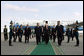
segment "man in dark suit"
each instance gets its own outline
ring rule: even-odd
[[[45,42],[47,45],[49,41],[50,31],[50,27],[49,29],[48,24],[46,24],[44,28],[44,32]]]
[[[27,25],[25,29],[25,44],[27,40],[28,44],[29,42],[29,36],[31,33],[31,29],[27,23]]]
[[[18,36],[18,42],[19,40],[19,26],[17,26],[16,31],[16,35],[15,42],[17,39]]]
[[[8,38],[7,29],[5,24],[4,33],[4,40],[6,41]]]
[[[79,46],[79,35],[78,30],[79,24],[78,26],[78,21],[76,21],[74,28],[74,36],[76,39],[76,45],[74,46]]]
[[[13,31],[13,39],[14,37],[13,42],[16,42],[16,28],[14,26]]]
[[[56,36],[56,31],[55,26],[54,24],[52,30],[53,42],[55,42]]]
[[[22,41],[23,30],[22,25],[20,25],[19,32],[19,42],[23,42]]]
[[[50,31],[50,37],[49,35],[51,41],[52,39],[52,29],[49,25]]]
[[[63,25],[60,25],[60,21],[58,21],[57,24],[56,29],[58,41],[58,45],[61,46],[61,44],[63,36],[64,30],[63,31],[64,27]]]
[[[36,40],[37,46],[39,42],[40,43],[41,42],[40,38],[41,40],[41,35],[42,31],[41,26],[40,28],[39,23],[37,23],[37,26],[35,28]]]
[[[74,34],[73,36],[74,31],[73,33],[73,28],[71,28],[71,37],[73,42]]]
[[[66,31],[66,34],[68,38],[67,43],[69,43],[71,35],[71,32],[69,27]]]
[[[42,31],[42,35],[41,33],[42,38],[42,42],[46,41],[45,40],[44,33],[44,26],[41,27]]]

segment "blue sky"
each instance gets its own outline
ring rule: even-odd
[[[19,22],[22,20],[22,21],[25,20],[25,21],[28,20],[32,20],[30,19],[34,20],[38,20],[36,19],[43,20],[41,19],[49,20],[47,19],[54,20],[61,20],[70,21],[70,20],[74,21],[78,20],[79,21],[83,21],[83,2],[81,1],[1,1],[1,32],[3,30],[3,26],[6,25],[7,25],[8,28],[9,24],[9,23],[11,20]]]

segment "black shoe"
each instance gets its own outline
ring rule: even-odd
[[[68,41],[67,43],[69,43]]]
[[[79,46],[80,45],[75,45],[75,47]]]
[[[10,45],[8,46],[12,46],[14,45]]]

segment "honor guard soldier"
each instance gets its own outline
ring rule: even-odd
[[[9,46],[12,46],[12,42],[13,30],[13,24],[11,20],[10,24],[10,28],[9,37]]]
[[[41,38],[42,29],[41,28],[39,25],[39,23],[37,23],[37,26],[35,28],[36,40],[37,45],[42,41],[40,40]]]
[[[61,44],[63,36],[64,30],[62,29],[64,29],[63,25],[60,25],[60,21],[57,21],[56,31],[58,40],[58,45],[61,46]]]
[[[4,40],[6,41],[8,38],[7,29],[5,24],[4,33]]]
[[[25,29],[25,44],[27,40],[28,44],[29,42],[29,36],[31,33],[31,29],[27,23],[27,25]]]

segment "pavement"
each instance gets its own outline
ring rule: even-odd
[[[9,46],[9,41],[7,40],[8,41],[4,41],[4,37],[2,33],[1,35],[1,55],[32,55],[33,52],[35,53],[33,55],[42,55],[42,52],[45,51],[47,52],[44,52],[48,54],[46,54],[47,55],[83,55],[83,34],[80,34],[79,38],[80,44],[78,47],[73,46],[77,43],[76,42],[75,37],[73,42],[70,38],[70,43],[67,43],[67,39],[66,35],[65,38],[62,43],[62,46],[58,46],[57,42],[57,38],[55,43],[54,44],[52,40],[49,41],[49,45],[46,46],[50,46],[45,48],[44,45],[45,47],[45,42],[44,44],[40,44],[40,46],[38,45],[36,45],[36,38],[35,37],[28,40],[31,41],[29,43],[25,43],[24,38],[25,38],[23,35],[22,42],[23,43],[18,42],[18,38],[16,42],[12,42],[13,46]],[[48,52],[46,51],[52,51],[48,53]],[[49,54],[50,53],[52,53],[53,51],[53,54]],[[41,54],[37,54],[37,52],[39,53]],[[51,47],[50,48],[50,49],[47,48]],[[38,52],[35,51],[36,49],[37,51]]]

